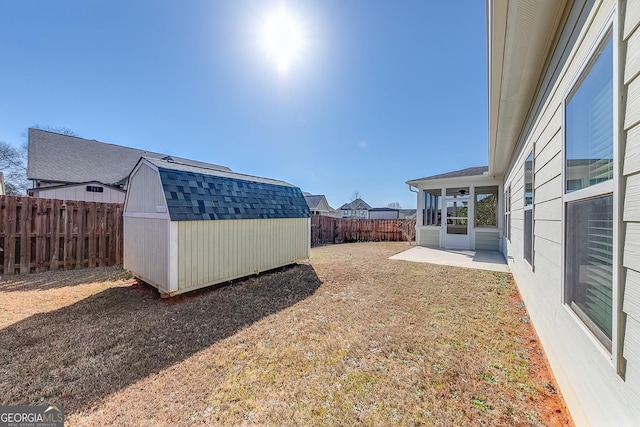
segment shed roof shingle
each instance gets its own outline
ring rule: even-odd
[[[188,165],[166,160],[144,158],[158,168],[171,221],[288,218],[309,218],[311,214],[301,190],[297,187],[282,181],[207,168]]]

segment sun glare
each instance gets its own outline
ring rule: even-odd
[[[305,32],[303,26],[298,18],[287,9],[284,4],[280,4],[279,8],[267,16],[263,22],[260,31],[260,38],[261,44],[270,61],[274,63],[280,73],[286,74],[294,62],[300,58],[305,46]]]

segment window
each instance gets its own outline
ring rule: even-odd
[[[578,82],[577,86],[567,99],[565,112],[566,128],[566,172],[565,176],[567,192],[572,192],[613,179],[613,51],[612,38],[597,51],[589,70]]]
[[[524,165],[524,229],[524,249],[523,251],[525,260],[533,267],[533,208],[534,196],[533,181],[534,177],[533,170],[533,152],[531,152],[527,158]]]
[[[612,325],[612,294],[613,218],[613,195],[575,201],[567,204],[566,256],[565,300],[597,338],[611,351]]]
[[[432,225],[439,226],[441,223],[441,190],[425,190],[423,193],[424,198],[423,219],[423,225]]]
[[[504,234],[506,239],[510,241],[511,239],[511,188],[509,185],[505,191],[504,199],[505,201],[504,228],[505,230]]]
[[[613,280],[614,274],[613,251],[614,244],[613,173],[614,157],[613,94],[613,40],[609,32],[573,88],[565,100],[565,261],[564,293],[565,302],[576,314],[600,342],[611,352],[612,348],[613,312]]]
[[[479,227],[497,227],[498,223],[498,186],[490,186],[488,187],[475,187],[475,225]]]

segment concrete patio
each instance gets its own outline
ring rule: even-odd
[[[430,248],[417,246],[390,257],[389,259],[445,265],[502,272],[508,272],[510,271],[506,261],[502,253],[493,251],[483,251],[461,250]]]

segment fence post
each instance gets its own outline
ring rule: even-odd
[[[11,275],[15,274],[15,258],[16,226],[16,218],[17,214],[16,207],[16,198],[12,197],[7,197],[7,222],[5,240],[5,264],[4,275]]]

